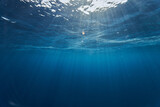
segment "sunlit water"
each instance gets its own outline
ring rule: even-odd
[[[160,4],[160,0],[0,0],[0,107],[160,107]]]

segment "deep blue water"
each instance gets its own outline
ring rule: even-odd
[[[160,4],[160,0],[128,0],[125,4],[120,4],[116,7],[101,11],[90,12],[90,14],[86,14],[80,11],[70,13],[79,6],[83,4],[87,4],[86,0],[74,2],[74,5],[68,5],[64,4],[58,0],[53,4],[51,8],[41,6],[42,4],[42,0],[37,0],[37,2],[26,2],[18,0],[0,0],[0,107],[160,107]],[[51,9],[57,10],[55,12],[51,11]],[[41,5],[37,7],[38,3]]]

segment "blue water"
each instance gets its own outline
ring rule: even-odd
[[[0,0],[0,107],[160,107],[160,9],[159,0],[128,0],[127,2],[105,10],[100,10],[86,14],[80,11],[72,13],[72,10],[76,9],[79,5],[88,3],[85,0],[80,2],[78,1],[69,6],[57,0],[55,5],[53,3],[51,8],[41,6],[37,7],[37,5],[42,3],[42,0],[36,0],[39,2],[26,2],[22,0]],[[55,8],[56,12],[50,11]]]

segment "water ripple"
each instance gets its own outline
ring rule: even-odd
[[[93,50],[106,49],[110,48],[113,49],[137,47],[142,46],[159,45],[160,41],[160,6],[158,5],[160,1],[156,0],[127,0],[118,1],[120,0],[103,1],[104,5],[100,6],[94,2],[101,2],[97,0],[80,2],[81,1],[59,0],[60,1],[48,0],[37,1],[35,0],[14,0],[13,2],[2,0],[0,7],[1,11],[0,12],[0,39],[1,47],[6,47],[24,49],[72,49]],[[113,4],[108,7],[107,8],[108,4]]]

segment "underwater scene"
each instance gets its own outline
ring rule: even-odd
[[[160,107],[160,0],[0,0],[0,107]]]

